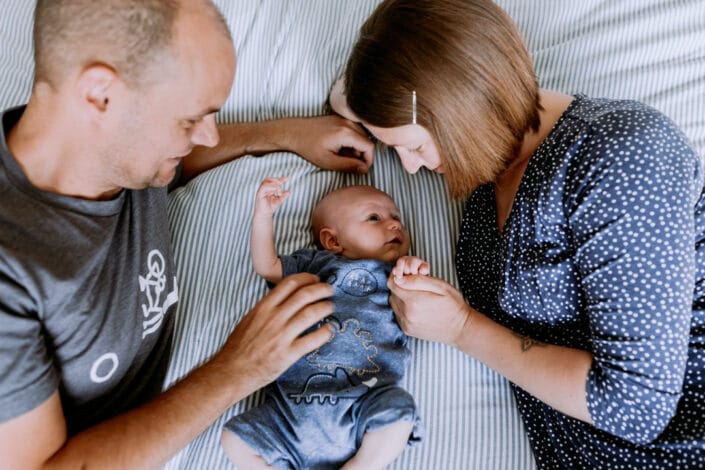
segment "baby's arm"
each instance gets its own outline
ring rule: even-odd
[[[256,194],[250,241],[252,262],[255,270],[258,274],[268,281],[275,284],[280,282],[283,274],[281,261],[277,255],[274,242],[273,215],[275,211],[289,195],[289,191],[284,191],[282,186],[287,178],[266,178],[259,187]]]
[[[422,259],[414,256],[403,256],[397,260],[391,274],[398,280],[402,279],[404,275],[429,275],[430,271],[429,263]]]

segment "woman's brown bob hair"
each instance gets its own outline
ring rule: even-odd
[[[465,197],[479,185],[493,181],[518,150],[526,132],[539,128],[539,90],[531,58],[515,25],[508,15],[490,0],[388,0],[381,3],[362,27],[345,72],[345,93],[349,108],[362,120],[376,127],[391,128],[412,123],[412,91],[417,94],[417,123],[426,128],[434,138],[441,157],[451,195],[457,198]]]

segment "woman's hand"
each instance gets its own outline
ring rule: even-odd
[[[470,324],[471,314],[471,309],[465,302],[461,293],[445,281],[435,277],[420,275],[407,275],[398,280],[392,273],[387,284],[391,291],[390,302],[402,330],[409,335],[422,339],[441,342],[457,347],[461,338],[465,335]]]

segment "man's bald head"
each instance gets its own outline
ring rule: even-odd
[[[34,20],[35,83],[44,82],[53,87],[58,86],[69,73],[94,65],[105,65],[115,70],[127,84],[140,84],[173,43],[178,16],[186,7],[195,8],[192,0],[38,0]],[[230,38],[230,33],[223,18],[210,0],[197,1],[200,11],[213,17],[213,25]]]

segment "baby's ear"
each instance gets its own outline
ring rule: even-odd
[[[343,249],[339,242],[336,231],[333,228],[325,227],[320,230],[319,237],[320,243],[323,248],[335,254],[342,253]]]

